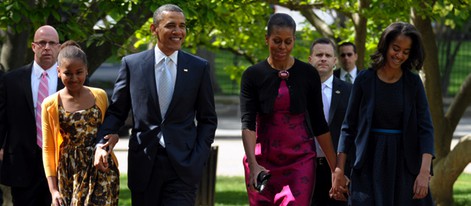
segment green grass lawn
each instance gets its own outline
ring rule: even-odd
[[[238,177],[218,176],[216,183],[215,206],[248,206],[248,201],[246,192],[245,188],[244,177]],[[471,205],[471,174],[462,174],[455,183],[454,188],[454,197],[456,206],[460,206]],[[120,185],[119,205],[126,206],[131,204],[131,196],[129,191],[127,187],[127,177],[122,175]]]
[[[245,182],[244,177],[236,177],[218,176],[216,182],[216,183],[215,206],[243,206],[248,205],[248,199],[245,186]]]
[[[471,174],[462,174],[455,183],[454,186],[453,191],[455,203],[455,206],[460,206],[471,205]]]

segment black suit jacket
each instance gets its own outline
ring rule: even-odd
[[[32,63],[7,73],[6,73],[0,81],[0,142],[4,151],[4,156],[1,175],[1,182],[6,185],[18,187],[25,187],[36,181],[40,178],[45,178],[42,160],[42,152],[36,143],[36,127],[35,116],[31,86]],[[65,86],[58,79],[57,91]]]
[[[210,70],[208,61],[180,50],[178,54],[177,74],[173,97],[163,122],[161,117],[155,78],[155,57],[154,50],[150,50],[130,55],[123,58],[113,93],[112,100],[103,124],[98,133],[99,141],[103,142],[103,136],[112,133],[116,133],[125,120],[131,108],[133,123],[131,135],[129,141],[128,166],[128,185],[131,190],[145,191],[150,178],[156,153],[158,142],[157,134],[162,131],[166,146],[166,150],[170,161],[181,179],[189,184],[198,184],[201,178],[204,165],[208,158],[217,125],[217,119],[214,102],[214,98],[210,76]]]
[[[427,100],[422,82],[419,76],[408,70],[403,70],[404,86],[404,105],[402,133],[403,137],[403,146],[407,167],[412,174],[417,175],[421,167],[422,154],[427,153],[434,155],[434,137],[432,121]],[[368,145],[368,141],[372,124],[375,100],[375,85],[376,71],[369,69],[360,72],[354,83],[344,123],[343,124],[339,143],[338,152],[348,153],[349,149],[355,146],[356,150],[356,156],[354,164],[354,169],[360,169],[365,162]]]
[[[331,101],[329,112],[328,122],[334,147],[337,150],[340,134],[341,128],[347,108],[352,86],[352,84],[345,82],[334,76],[333,81],[333,85]]]

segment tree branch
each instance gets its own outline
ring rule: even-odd
[[[104,30],[103,37],[111,37],[115,36],[120,33],[119,38],[109,38],[100,45],[97,44],[99,40],[97,40],[85,49],[88,56],[89,66],[89,70],[91,74],[99,66],[108,58],[112,55],[112,51],[118,48],[131,37],[134,33],[136,27],[144,24],[148,19],[152,17],[152,12],[143,1],[139,1],[139,3],[134,4],[128,14],[122,18],[111,28],[107,30]]]
[[[471,161],[471,150],[468,148],[471,148],[471,135],[467,135],[463,137],[462,137],[452,150],[450,152],[447,157],[443,160],[443,168],[447,168],[446,169],[447,176],[456,177],[456,178],[463,172],[466,167]],[[451,182],[455,182],[456,179],[455,179]]]
[[[316,29],[322,36],[327,37],[332,39],[334,38],[334,34],[327,23],[318,16],[313,10],[313,8],[308,8],[302,7],[299,11]]]

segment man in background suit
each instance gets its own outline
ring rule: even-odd
[[[338,69],[334,70],[333,74],[338,78],[349,83],[353,84],[354,81],[358,73],[359,72],[357,67],[356,66],[356,62],[358,58],[358,54],[357,53],[355,44],[354,44],[350,42],[344,42],[338,46],[338,51],[340,62],[340,66],[342,66]]]
[[[7,186],[6,186],[0,184],[0,205],[3,205],[4,199],[4,194],[3,190],[5,190]],[[0,147],[0,178],[1,176],[1,166],[3,159],[3,148]],[[0,66],[0,82],[1,80],[2,79],[5,72],[4,71],[3,65],[1,63]]]
[[[36,124],[36,111],[38,103],[38,94],[40,82],[44,71],[47,73],[47,86],[48,94],[43,94],[47,96],[54,93],[63,87],[62,82],[58,80],[56,59],[60,48],[59,37],[57,31],[51,26],[45,25],[36,30],[32,44],[32,49],[34,53],[34,62],[9,72],[5,74],[0,82],[0,143],[4,149],[3,158],[3,164],[1,170],[1,182],[6,185],[11,186],[11,190],[14,206],[30,206],[51,205],[51,196],[49,192],[44,170],[42,158],[42,144],[38,141],[41,137],[37,135],[37,125],[40,129],[40,123]]]
[[[326,120],[329,125],[333,143],[335,148],[337,148],[340,134],[341,127],[346,111],[351,90],[352,84],[342,81],[333,75],[333,69],[337,60],[335,52],[335,45],[328,38],[320,38],[313,42],[310,50],[309,63],[315,67],[319,73],[321,79],[324,108],[324,112]],[[338,201],[330,198],[329,195],[329,191],[331,187],[331,171],[328,165],[324,154],[316,142],[317,163],[316,170],[316,183],[313,198],[310,205],[317,206],[334,206],[347,205],[347,202]]]
[[[128,164],[128,186],[131,192],[132,204],[141,206],[150,205],[195,205],[196,193],[214,138],[217,123],[212,86],[210,78],[210,70],[208,61],[180,50],[186,34],[186,22],[182,9],[175,5],[168,4],[160,7],[154,12],[153,23],[150,27],[151,31],[157,37],[158,42],[154,49],[123,57],[112,98],[112,102],[106,114],[104,122],[97,135],[101,143],[105,142],[103,138],[108,134],[116,133],[125,120],[131,108],[133,124],[129,141]],[[95,166],[102,170],[106,169],[106,153],[103,149],[109,146],[105,144],[97,147],[95,155]],[[170,84],[163,85],[160,83],[170,81]],[[171,85],[166,91],[161,89]],[[166,97],[168,89],[172,92]]]

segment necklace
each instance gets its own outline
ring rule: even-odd
[[[286,79],[289,78],[289,72],[285,70],[280,70],[278,73],[278,77],[282,79]]]
[[[268,56],[267,61],[272,68],[279,71],[278,73],[278,77],[282,79],[288,79],[289,77],[289,72],[287,70],[292,67],[292,66],[294,63],[294,58],[292,57],[290,57],[289,61],[288,59],[288,63],[286,67],[285,68],[281,68],[279,69],[272,64],[270,56],[269,58]]]

